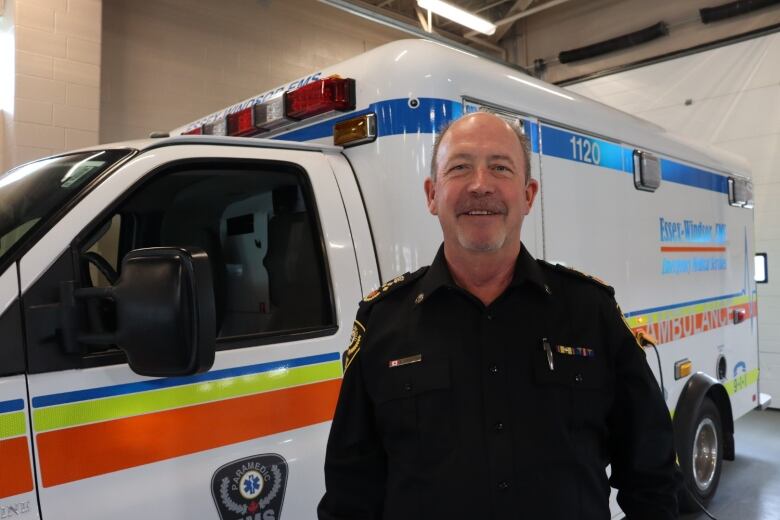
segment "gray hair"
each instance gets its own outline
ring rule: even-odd
[[[531,180],[531,145],[530,140],[525,134],[521,125],[503,120],[511,127],[517,137],[523,151],[523,162],[525,169],[525,178],[526,184]],[[436,181],[437,163],[437,155],[440,144],[444,137],[451,127],[458,119],[447,122],[441,126],[438,134],[434,142],[431,160],[431,180]]]

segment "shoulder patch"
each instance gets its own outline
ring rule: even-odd
[[[408,272],[402,275],[396,277],[385,283],[379,288],[371,292],[364,297],[361,303],[362,304],[373,302],[380,299],[396,289],[416,280],[427,271],[427,267],[423,267],[412,273]]]
[[[384,284],[379,288],[366,295],[360,303],[358,308],[357,315],[352,328],[349,345],[342,355],[342,361],[344,372],[345,373],[354,360],[361,348],[369,320],[371,309],[371,304],[378,301],[391,292],[415,280],[427,271],[427,266],[412,273],[406,273],[392,279]]]
[[[599,278],[570,267],[564,266],[560,264],[552,264],[543,260],[536,260],[543,266],[564,274],[591,282],[608,292],[611,297],[614,297],[615,292],[613,287]]]
[[[342,362],[344,367],[344,372],[346,372],[352,362],[355,358],[359,351],[363,338],[365,332],[365,328],[361,322],[356,319],[353,324],[349,345],[347,349],[344,353]]]

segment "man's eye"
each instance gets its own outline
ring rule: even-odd
[[[511,173],[511,169],[509,167],[502,165],[494,165],[493,168],[496,171],[503,172],[507,172]]]
[[[464,164],[455,164],[457,165],[453,165],[449,170],[450,171],[461,171],[466,169],[468,167]]]

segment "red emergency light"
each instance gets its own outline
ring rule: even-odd
[[[232,114],[227,117],[227,135],[232,136],[245,136],[257,132],[254,120],[254,106],[249,107]]]
[[[343,111],[355,110],[355,79],[330,77],[309,84],[284,94],[285,111],[287,118],[300,120],[334,110]]]
[[[198,126],[188,131],[182,133],[182,135],[202,135],[203,131],[202,126]]]

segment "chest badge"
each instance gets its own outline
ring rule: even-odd
[[[393,368],[405,365],[421,362],[422,358],[421,354],[415,354],[417,355],[410,356],[403,358],[392,360],[388,364],[388,368]]]
[[[595,353],[592,349],[585,347],[575,347],[559,345],[556,345],[555,350],[558,354],[577,357],[584,357],[588,358],[595,357]]]
[[[288,475],[288,466],[286,460],[278,454],[262,454],[234,461],[220,467],[213,475],[211,485],[212,495],[221,520],[280,520]]]

